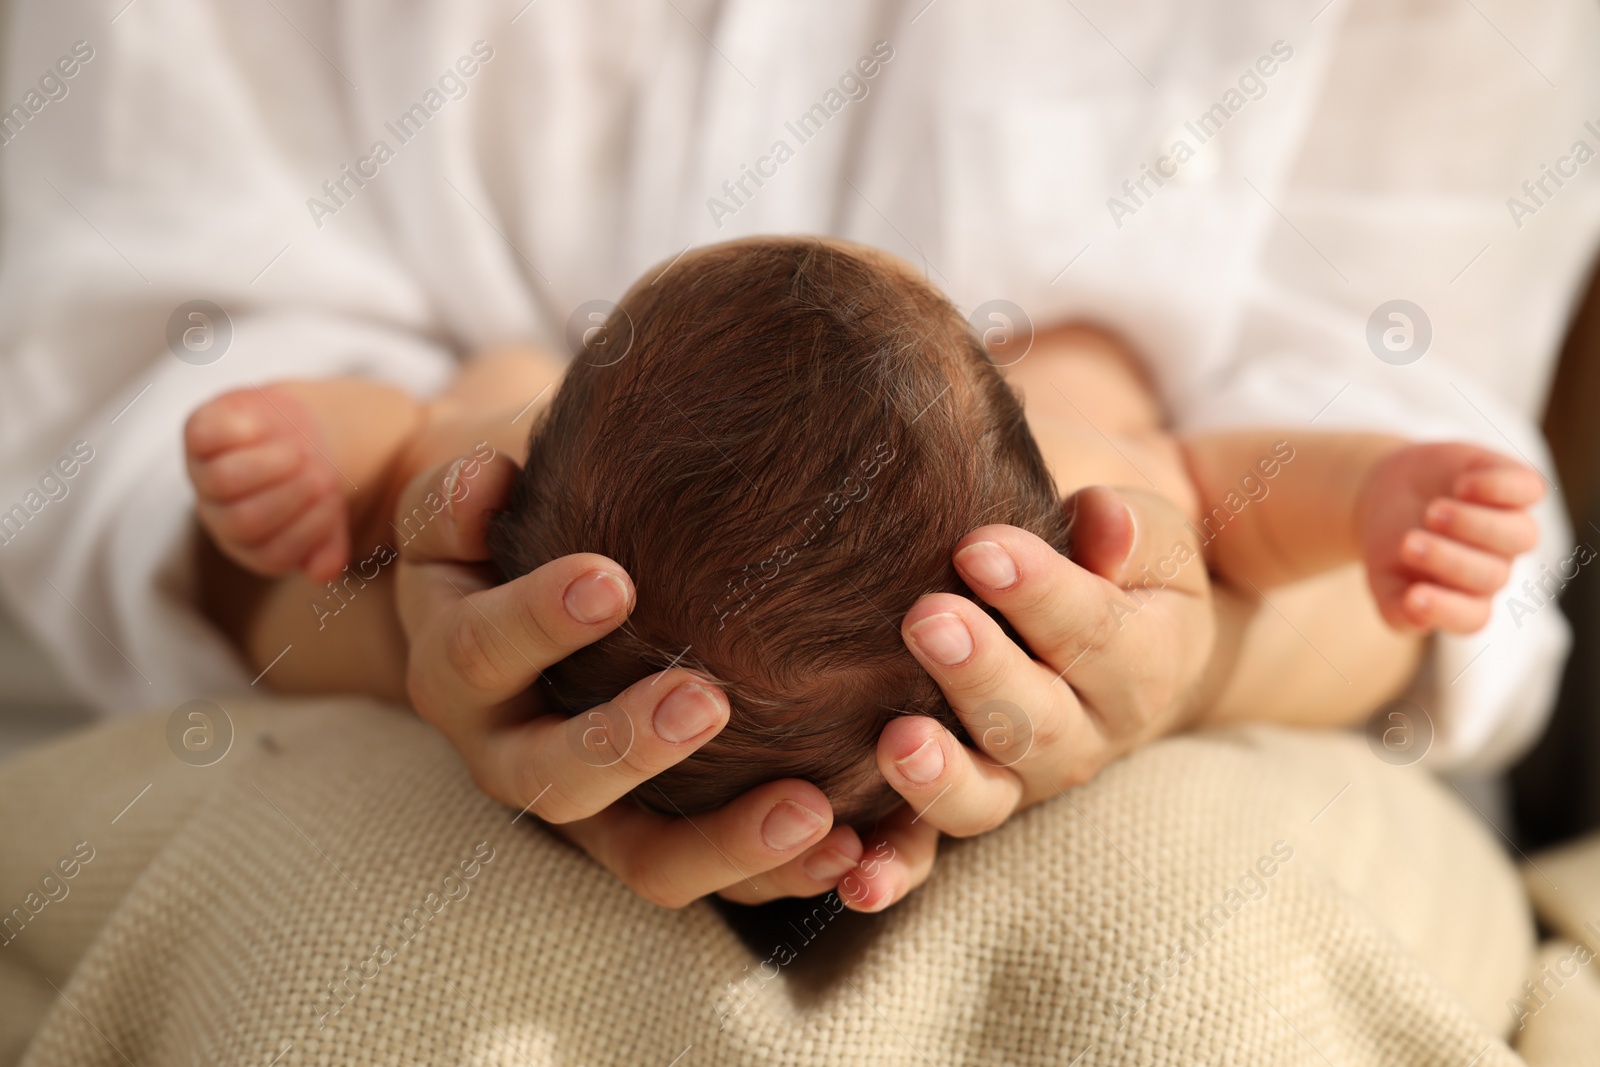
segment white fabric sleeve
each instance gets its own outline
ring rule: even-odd
[[[1435,634],[1431,639],[1424,666],[1407,696],[1427,713],[1435,730],[1429,765],[1457,771],[1502,770],[1538,738],[1547,719],[1570,642],[1569,627],[1551,595],[1560,590],[1546,577],[1571,555],[1572,540],[1559,489],[1552,477],[1548,494],[1533,511],[1542,535],[1535,550],[1516,559],[1509,585],[1493,598],[1491,620],[1483,630],[1469,635]],[[1394,433],[1418,440],[1465,440],[1524,460],[1548,476],[1554,470],[1543,441],[1529,419],[1505,407],[1492,393],[1473,380],[1413,365],[1404,389],[1371,380],[1361,359],[1341,359],[1335,351],[1310,352],[1302,330],[1293,349],[1265,349],[1270,355],[1248,362],[1201,400],[1185,422],[1186,430],[1263,423],[1283,426],[1292,442],[1295,424],[1309,431],[1346,429]],[[1533,599],[1524,590],[1543,581],[1547,590]],[[1457,399],[1456,408],[1439,401],[1448,395]]]
[[[192,500],[182,461],[181,424],[197,405],[227,390],[290,376],[369,375],[425,395],[446,381],[454,362],[426,317],[429,302],[386,247],[382,227],[358,200],[334,227],[314,228],[304,202],[326,160],[348,158],[341,125],[342,75],[284,19],[255,19],[245,33],[210,5],[182,0],[148,0],[113,24],[100,4],[84,10],[37,1],[13,5],[3,100],[24,100],[43,84],[54,97],[8,129],[0,160],[0,507],[13,525],[0,528],[0,588],[18,617],[60,661],[68,680],[103,712],[125,712],[248,687],[244,666],[193,607]],[[219,305],[214,361],[169,343],[169,318],[196,298]],[[78,58],[72,76],[47,76],[68,55]]]
[[[1532,221],[1509,208],[1524,179],[1572,151],[1575,139],[1600,144],[1585,122],[1600,113],[1600,78],[1591,59],[1600,40],[1600,21],[1588,5],[1552,0],[1503,14],[1526,56],[1486,30],[1473,8],[1396,9],[1393,5],[1360,4],[1349,14],[1319,109],[1284,185],[1268,189],[1277,219],[1263,234],[1259,270],[1247,284],[1230,367],[1175,400],[1179,422],[1185,429],[1248,423],[1387,431],[1422,440],[1463,439],[1524,460],[1546,476],[1550,491],[1534,512],[1542,531],[1538,548],[1517,560],[1509,586],[1494,597],[1491,623],[1475,635],[1436,635],[1410,697],[1430,715],[1436,731],[1430,761],[1441,769],[1477,773],[1502,770],[1539,737],[1553,702],[1571,635],[1554,596],[1574,571],[1574,547],[1551,460],[1537,426],[1557,352],[1600,238],[1600,189],[1575,181],[1545,199]],[[1381,306],[1398,298],[1420,307],[1432,336],[1425,351],[1381,355],[1369,340],[1369,325]],[[1450,65],[1391,61],[1404,41],[1424,41]],[[1468,125],[1440,120],[1446,114],[1473,116]]]

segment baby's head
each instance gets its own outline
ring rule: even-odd
[[[908,267],[884,253],[817,239],[763,239],[705,247],[635,284],[612,317],[605,346],[580,352],[532,438],[526,469],[489,534],[494,557],[508,580],[570,552],[603,553],[626,568],[637,588],[637,604],[626,625],[547,670],[539,683],[556,706],[575,714],[604,702],[644,676],[677,662],[722,685],[732,707],[729,725],[697,753],[635,792],[656,810],[691,813],[719,806],[750,787],[785,776],[808,779],[827,793],[839,821],[867,825],[898,802],[874,762],[876,741],[887,720],[902,714],[931,715],[961,735],[959,722],[931,678],[903,646],[899,621],[920,596],[936,590],[971,595],[950,562],[956,541],[979,525],[1008,522],[1065,548],[1066,531],[1056,491],[1016,399],[955,307]]]

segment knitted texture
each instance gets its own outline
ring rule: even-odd
[[[1095,782],[1026,812],[978,840],[945,843],[931,882],[882,916],[841,915],[826,898],[785,914],[740,911],[734,927],[707,902],[673,912],[654,908],[543,827],[478,795],[449,746],[406,712],[356,703],[226,705],[237,732],[230,752],[212,767],[184,766],[166,749],[166,715],[117,721],[0,769],[0,900],[10,906],[80,840],[96,849],[64,899],[41,910],[0,953],[0,989],[19,989],[15,1003],[48,1006],[23,1060],[28,1066],[254,1064],[312,1067],[352,1064],[674,1065],[1179,1064],[1499,1065],[1520,1062],[1500,1040],[1533,957],[1532,921],[1515,872],[1469,812],[1424,774],[1377,761],[1360,739],[1263,728],[1168,739],[1108,768]],[[13,1034],[33,1030],[36,1020],[9,1018]]]

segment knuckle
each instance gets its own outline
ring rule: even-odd
[[[516,602],[516,623],[518,630],[534,640],[539,647],[553,649],[564,649],[570,642],[551,624],[551,617],[554,611],[559,610],[541,599],[519,598]]]
[[[558,813],[559,804],[552,802],[551,794],[555,791],[541,791],[537,774],[526,762],[513,763],[509,773],[510,801],[515,806],[526,807],[529,812],[546,821],[553,822],[566,821],[552,817]]]
[[[629,780],[642,781],[652,777],[662,769],[645,749],[645,745],[638,744],[641,732],[636,727],[626,739],[619,757],[613,769]]]
[[[480,692],[495,689],[503,675],[499,654],[480,618],[462,615],[446,637],[442,648],[445,665],[453,675],[471,690]]]
[[[686,893],[661,871],[655,857],[646,854],[628,859],[622,878],[634,893],[647,901],[660,907],[673,910],[680,910],[696,899]]]
[[[732,903],[750,906],[766,903],[782,894],[765,891],[758,892],[742,882],[716,892],[717,897]]]
[[[499,788],[499,783],[480,766],[470,762],[467,766],[469,777],[477,791],[509,807],[518,807],[515,797],[508,796]]]
[[[523,807],[543,821],[555,825],[561,825],[577,821],[591,814],[555,780],[542,786],[537,769],[529,763],[520,763],[511,771],[517,806]]]
[[[1055,750],[1064,739],[1065,735],[1064,715],[1052,708],[1044,715],[1030,718],[1031,738],[1031,752],[1046,752]]]
[[[447,718],[443,711],[442,704],[435,701],[426,677],[416,658],[412,657],[407,665],[405,684],[408,701],[419,718],[431,725],[442,730]]]
[[[977,693],[989,693],[997,691],[1015,673],[1006,649],[991,646],[983,648],[965,665],[951,669],[957,687],[962,690]]]
[[[1070,760],[1063,768],[1057,783],[1059,789],[1067,791],[1089,783],[1096,777],[1101,767],[1098,761],[1087,759]]]
[[[1081,632],[1071,637],[1078,643],[1079,649],[1097,649],[1105,647],[1114,641],[1121,628],[1121,623],[1108,601],[1102,610],[1094,614],[1092,622],[1086,627],[1087,633]],[[1146,593],[1152,597],[1161,595],[1159,590]],[[1142,608],[1144,602],[1135,597],[1136,603]]]
[[[1004,593],[1007,612],[1029,615],[1048,614],[1055,597],[1055,587],[1048,579],[1048,574],[1023,573],[1015,585]]]
[[[1006,822],[1010,814],[1010,810],[996,810],[986,814],[977,821],[974,835],[984,834],[996,829]]]
[[[943,831],[955,837],[973,837],[980,836],[998,828],[1006,822],[1011,812],[1009,805],[996,801],[982,810],[971,813],[956,826]]]

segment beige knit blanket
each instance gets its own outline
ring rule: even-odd
[[[708,903],[669,913],[644,902],[541,827],[477,795],[448,746],[405,712],[358,703],[227,705],[235,733],[225,756],[210,766],[190,766],[172,755],[166,713],[107,724],[0,769],[0,908],[19,907],[0,936],[0,1061],[34,1065],[590,1065],[1302,1064],[1488,1066],[1520,1062],[1505,1044],[1532,968],[1571,967],[1572,945],[1537,963],[1527,894],[1494,840],[1451,793],[1416,771],[1380,763],[1360,740],[1262,728],[1163,741],[977,841],[947,844],[931,882],[884,916],[860,917],[819,902],[790,917],[741,916],[745,939]],[[1600,1055],[1591,967],[1582,966],[1523,1017],[1516,1039],[1537,1063],[1584,1063]],[[1600,909],[1600,864],[1591,852],[1540,862],[1545,874],[1591,894],[1548,893],[1568,906],[1567,936],[1578,936],[1585,908]]]

